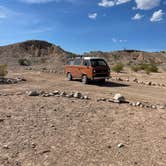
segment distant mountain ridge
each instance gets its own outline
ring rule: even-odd
[[[27,41],[18,43],[5,46],[0,46],[0,64],[5,63],[9,65],[10,66],[19,66],[18,61],[21,58],[26,58],[31,60],[33,66],[52,68],[56,69],[58,71],[63,70],[63,67],[66,61],[69,57],[74,57],[79,55],[64,50],[60,47],[46,41],[34,40],[29,40]],[[83,54],[86,56],[97,56],[106,58],[108,60],[109,64],[113,64],[120,61],[127,65],[131,64],[135,64],[145,62],[153,62],[161,65],[166,64],[166,52],[147,52],[136,50],[122,50],[120,51],[106,52],[98,51],[94,51],[87,53]]]

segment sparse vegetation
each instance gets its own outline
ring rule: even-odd
[[[7,65],[5,64],[0,64],[0,77],[2,77],[6,76],[8,72],[7,69]]]
[[[119,60],[120,58],[120,56],[115,54],[112,55],[112,56],[115,61]]]
[[[164,53],[166,53],[166,51],[162,50],[159,52]]]
[[[31,65],[31,61],[27,59],[19,59],[18,62],[21,66],[30,66]]]
[[[115,64],[112,69],[114,72],[119,73],[123,70],[124,66],[123,63],[119,62],[120,63]]]
[[[67,56],[67,60],[68,59],[77,57],[76,56],[76,55],[72,53],[68,53],[70,54],[67,54],[66,58]]]
[[[136,72],[140,71],[140,66],[136,65],[132,65],[131,68],[132,71]]]
[[[148,74],[150,74],[152,72],[158,72],[158,68],[156,64],[155,63],[151,63],[147,64],[144,63],[137,65],[132,65],[131,68],[132,71],[137,72],[143,70]]]

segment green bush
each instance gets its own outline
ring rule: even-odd
[[[19,59],[18,62],[21,66],[30,66],[31,65],[31,61],[27,59]]]
[[[121,62],[119,63],[118,63],[112,67],[112,70],[115,72],[119,73],[123,70],[124,66]]]
[[[131,70],[135,72],[137,72],[141,70],[143,70],[148,74],[150,74],[152,72],[158,72],[158,68],[156,64],[154,63],[152,63],[146,64],[143,63],[138,65],[132,66],[131,65]]]
[[[156,64],[149,64],[145,70],[145,71],[149,73],[152,72],[158,72],[158,68]]]
[[[0,64],[0,77],[2,77],[6,76],[8,72],[7,69],[7,65],[5,64]]]

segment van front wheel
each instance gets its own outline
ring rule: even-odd
[[[83,84],[87,84],[88,83],[88,79],[86,75],[83,75],[82,78],[82,82]]]

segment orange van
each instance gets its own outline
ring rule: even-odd
[[[81,58],[76,58],[73,60],[69,61],[65,67],[65,72],[68,80],[70,81],[74,79],[81,79],[84,84],[86,84],[91,80],[97,80],[103,83],[105,82],[105,80],[110,78],[110,69],[105,59],[104,58],[96,57],[79,57]]]

